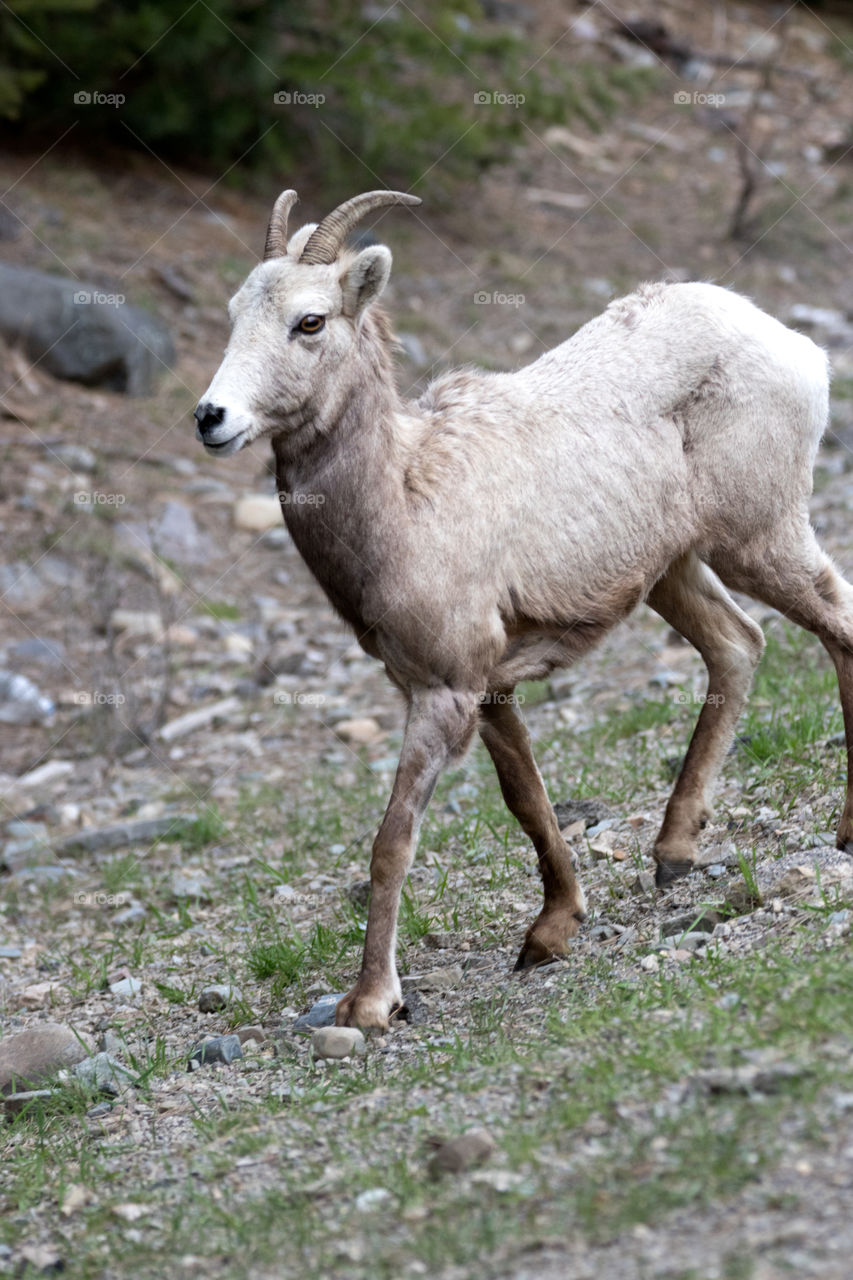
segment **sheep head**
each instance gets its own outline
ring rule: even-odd
[[[346,373],[367,311],[383,291],[390,274],[393,257],[385,245],[372,245],[357,252],[345,248],[346,237],[359,220],[373,210],[393,204],[418,205],[418,197],[386,190],[364,193],[342,204],[318,223],[304,226],[288,240],[286,224],[297,194],[289,189],[278,197],[268,226],[264,260],[252,271],[229,305],[232,333],[219,370],[196,408],[197,435],[210,453],[228,456],[257,438],[293,431],[309,421],[331,419],[352,389]]]

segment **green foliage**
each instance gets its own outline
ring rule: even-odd
[[[393,6],[376,19],[344,0],[320,0],[308,7],[291,0],[212,0],[187,6],[183,0],[151,0],[143,6],[109,0],[14,0],[0,7],[0,43],[16,70],[0,66],[0,116],[12,117],[33,140],[55,136],[73,122],[75,144],[138,146],[167,160],[244,174],[247,170],[306,171],[329,186],[416,185],[428,175],[432,186],[445,175],[466,174],[505,158],[508,146],[549,124],[582,120],[595,129],[608,114],[646,89],[655,76],[648,71],[568,62],[564,49],[544,57],[509,26],[486,18],[474,0],[460,0],[452,9],[432,8],[425,20],[407,5]]]

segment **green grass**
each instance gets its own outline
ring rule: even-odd
[[[72,1094],[8,1125],[13,1164],[7,1162],[5,1204],[14,1216],[74,1181],[108,1190],[107,1202],[129,1199],[152,1207],[127,1240],[109,1234],[110,1265],[145,1277],[171,1274],[171,1257],[193,1254],[229,1278],[266,1265],[287,1278],[305,1273],[396,1278],[415,1257],[434,1275],[451,1264],[475,1280],[495,1273],[490,1259],[514,1257],[540,1239],[605,1241],[638,1223],[653,1224],[671,1209],[696,1210],[738,1192],[778,1160],[793,1131],[800,1141],[814,1141],[826,1086],[850,1085],[849,1053],[840,1051],[853,1035],[853,959],[847,951],[813,952],[808,929],[793,955],[774,944],[744,961],[710,954],[704,963],[642,981],[607,981],[607,963],[595,957],[575,963],[552,984],[545,1021],[531,1027],[517,988],[500,1000],[474,999],[465,1027],[449,1028],[410,1063],[390,1073],[375,1052],[363,1064],[316,1077],[292,1059],[281,1068],[287,1083],[302,1085],[282,1103],[274,1092],[254,1106],[197,1108],[194,1123],[202,1142],[191,1181],[144,1173],[129,1186],[109,1170],[111,1155],[80,1141],[84,1100]],[[425,1138],[435,1132],[486,1122],[500,1145],[493,1165],[512,1174],[506,1191],[465,1178],[430,1179]],[[701,1069],[741,1066],[752,1052],[772,1048],[803,1071],[777,1081],[772,1094],[709,1094],[689,1081]],[[85,1208],[75,1243],[75,1276],[96,1277],[104,1267],[109,1204]],[[275,1179],[254,1189],[251,1179],[224,1198],[214,1193],[238,1157],[268,1158],[295,1136],[302,1152],[297,1164],[275,1158]],[[392,1192],[366,1253],[354,1257],[345,1250],[371,1228],[355,1205],[357,1193],[376,1186]],[[15,1229],[8,1214],[0,1233],[8,1240]]]
[[[222,601],[211,601],[202,599],[198,605],[199,610],[213,618],[222,621],[238,621],[242,616],[242,609],[237,605]]]

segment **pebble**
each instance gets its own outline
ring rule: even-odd
[[[0,1092],[6,1093],[19,1084],[39,1084],[60,1069],[70,1067],[86,1058],[91,1051],[87,1038],[65,1024],[46,1022],[0,1039]]]
[[[360,745],[365,745],[373,742],[382,735],[382,728],[374,718],[359,718],[339,721],[334,727],[334,732],[345,741]]]
[[[283,518],[281,506],[278,497],[264,494],[250,494],[239,498],[234,505],[233,516],[235,527],[243,531],[262,533],[282,526]]]
[[[652,894],[655,890],[655,880],[654,876],[651,872],[641,871],[635,878],[631,884],[630,888],[633,893],[638,894]]]
[[[401,980],[402,992],[416,991],[425,992],[441,992],[450,990],[460,985],[464,979],[463,969],[457,965],[443,967],[423,974],[413,974],[404,976]]]
[[[474,1128],[456,1138],[438,1144],[430,1161],[430,1170],[435,1175],[442,1173],[459,1173],[483,1163],[497,1150],[497,1143],[486,1128]]]
[[[190,1056],[190,1061],[205,1065],[222,1064],[226,1065],[237,1059],[243,1058],[242,1048],[239,1036],[234,1033],[208,1039],[195,1046]]]
[[[362,1032],[356,1028],[330,1026],[316,1029],[312,1037],[312,1053],[315,1058],[339,1060],[358,1055],[363,1055],[366,1051],[366,1044]]]
[[[24,1111],[37,1102],[46,1102],[58,1094],[58,1090],[46,1089],[37,1090],[21,1091],[5,1095],[2,1099],[4,1111],[9,1118]]]
[[[180,901],[191,900],[198,902],[210,902],[210,895],[206,873],[200,871],[177,871],[173,873],[170,884],[171,892],[173,898]]]
[[[343,997],[344,993],[323,994],[311,1007],[308,1011],[297,1018],[293,1025],[293,1031],[306,1031],[334,1025],[337,1005]]]
[[[393,1198],[392,1192],[381,1186],[363,1191],[356,1197],[355,1204],[356,1209],[361,1212],[379,1207],[389,1203]]]
[[[47,1003],[59,999],[65,994],[65,990],[60,983],[48,980],[43,982],[27,986],[19,995],[20,1003],[31,1009],[38,1009]]]
[[[695,931],[680,935],[676,935],[664,937],[659,945],[663,948],[693,952],[707,945],[710,936],[707,932],[699,931]]]
[[[573,822],[583,819],[587,828],[592,827],[614,816],[609,807],[602,801],[591,799],[574,801],[558,802],[553,807],[559,825],[561,830]]]
[[[109,989],[112,994],[120,998],[131,998],[137,995],[142,989],[142,982],[132,977],[126,977],[109,985]]]
[[[0,722],[21,725],[36,725],[50,720],[54,713],[55,707],[51,699],[41,693],[37,686],[25,676],[10,671],[0,670]]]
[[[643,958],[640,963],[643,970],[649,972],[657,972],[660,967],[660,961],[657,955],[651,954],[644,957]]]
[[[262,1046],[267,1040],[267,1036],[262,1026],[258,1025],[251,1025],[237,1029],[236,1033],[242,1045],[246,1045],[250,1041],[254,1041],[258,1046]]]
[[[19,947],[8,945],[2,945],[0,948],[0,958],[11,959],[17,959],[21,957],[22,953]]]
[[[135,1083],[134,1075],[107,1052],[100,1052],[78,1063],[74,1068],[74,1075],[87,1089],[116,1098],[122,1090]]]
[[[208,986],[202,990],[198,999],[198,1007],[201,1012],[206,1013],[217,1012],[226,1008],[230,1003],[242,1000],[242,994],[238,988],[230,985],[221,984]]]
[[[709,878],[714,879],[718,879],[722,877],[726,874],[726,867],[722,864],[716,863],[706,867],[706,873]]]

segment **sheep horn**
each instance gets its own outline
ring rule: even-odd
[[[287,245],[287,226],[289,214],[294,204],[297,200],[297,194],[295,190],[289,189],[282,192],[276,200],[268,226],[264,252],[264,260],[286,255]]]
[[[300,257],[300,262],[310,264],[330,264],[336,260],[349,231],[371,210],[390,205],[418,205],[422,202],[418,197],[403,193],[387,190],[377,190],[356,196],[345,202],[324,218],[310,236]]]

